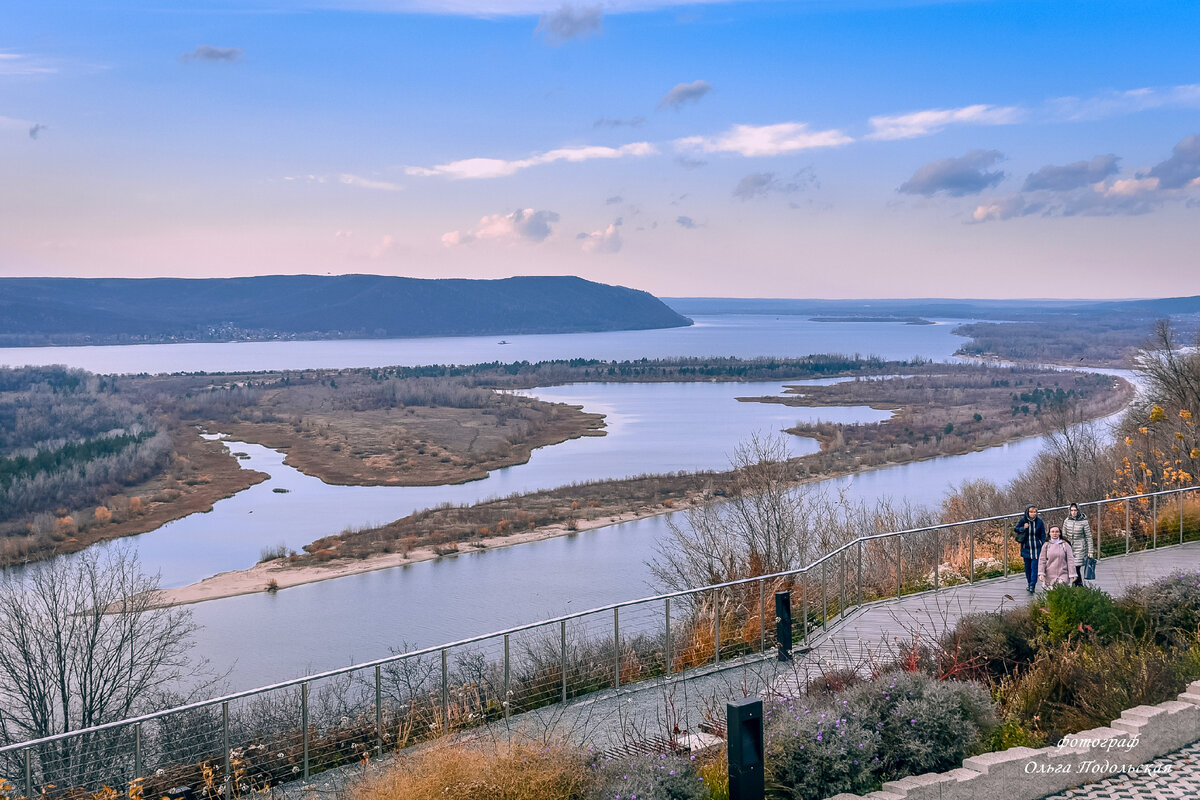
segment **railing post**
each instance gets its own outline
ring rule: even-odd
[[[141,723],[136,723],[134,727],[135,742],[134,753],[134,778],[141,778],[143,769],[142,762],[142,728]]]
[[[443,723],[443,733],[448,734],[450,729],[449,710],[448,658],[448,651],[443,647],[440,652],[441,658],[441,692]]]
[[[664,599],[664,605],[666,632],[665,650],[666,668],[666,674],[671,675],[673,671],[672,636],[671,623],[670,596]]]
[[[35,796],[32,775],[31,748],[24,749],[24,773],[26,792],[26,798],[32,800]]]
[[[972,584],[975,580],[975,553],[976,531],[975,526],[972,525],[970,529],[969,550],[969,579]]]
[[[1158,495],[1154,495],[1152,499],[1152,549],[1157,549],[1157,533],[1158,511]]]
[[[803,642],[807,644],[809,633],[809,593],[807,585],[807,570],[802,575],[802,608],[803,630]]]
[[[564,704],[567,699],[567,652],[566,629],[566,619],[560,621],[560,655],[561,677],[561,700]]]
[[[303,761],[302,770],[303,777],[306,781],[310,775],[310,740],[309,717],[308,699],[309,695],[309,683],[306,681],[301,684],[302,716],[302,759]]]
[[[382,696],[381,665],[377,664],[374,669],[375,685],[376,737],[377,742],[376,747],[376,752],[377,756],[381,756],[383,752],[383,729]]]
[[[502,707],[505,720],[509,717],[511,708],[510,685],[510,634],[505,634],[503,638],[503,650],[504,654],[503,671],[503,694]]]
[[[839,568],[841,580],[840,584],[839,605],[839,618],[844,618],[846,606],[846,572],[845,557],[846,551],[843,549],[840,554],[839,559]]]
[[[902,563],[901,559],[902,541],[903,537],[898,535],[896,537],[896,573],[897,599],[900,599],[902,592]]]
[[[760,604],[760,653],[765,653],[766,638],[765,615],[765,580],[760,578],[758,582],[759,586]]]
[[[1007,578],[1010,570],[1009,545],[1010,535],[1002,526],[1001,533],[1003,540],[1004,577]]]
[[[1179,542],[1182,546],[1184,542],[1184,494],[1182,490],[1177,493],[1178,498],[1179,514]]]
[[[861,606],[864,602],[863,577],[863,543],[860,539],[858,543],[858,568],[857,575],[858,597],[858,605]]]
[[[941,554],[940,541],[940,529],[934,529],[934,558],[935,562],[934,579],[934,592],[940,590],[940,558]]]
[[[826,571],[827,559],[822,559],[821,564],[822,594],[822,630],[827,629],[827,619],[828,615],[827,608],[827,588]]]
[[[719,589],[714,589],[713,594],[714,622],[714,664],[719,664],[720,660],[720,624]]]
[[[614,607],[613,613],[615,665],[614,684],[614,688],[620,688],[621,653],[619,623],[619,607]]]
[[[1125,510],[1125,552],[1127,555],[1130,551],[1132,535],[1130,500],[1127,497],[1124,502]]]
[[[1096,558],[1098,562],[1102,556],[1102,536],[1101,536],[1103,516],[1103,505],[1102,501],[1096,501]]]
[[[231,797],[231,753],[229,731],[229,708],[228,701],[224,701],[222,705],[223,777],[223,795],[226,799]],[[304,776],[307,778],[307,768]]]

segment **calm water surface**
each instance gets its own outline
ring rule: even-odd
[[[496,471],[485,480],[452,487],[334,487],[282,465],[282,454],[256,445],[230,443],[231,448],[251,455],[242,465],[270,473],[269,481],[216,504],[212,512],[185,518],[134,539],[144,562],[163,573],[165,585],[178,585],[255,562],[262,547],[282,542],[294,548],[346,527],[384,522],[441,502],[464,503],[585,480],[680,470],[725,468],[730,452],[751,433],[777,431],[800,420],[875,421],[888,415],[868,408],[808,409],[735,401],[736,397],[779,393],[778,384],[582,384],[533,390],[533,395],[607,414],[607,436],[583,438],[536,451],[528,464]],[[221,669],[230,668],[229,685],[243,688],[383,655],[402,644],[425,646],[655,592],[644,564],[666,530],[667,519],[659,517],[483,553],[477,552],[263,594],[207,602],[192,607],[201,627],[196,649]],[[696,326],[658,331],[507,337],[512,344],[498,345],[498,337],[391,340],[0,349],[0,364],[65,364],[100,372],[228,371],[458,363],[573,358],[628,359],[679,356],[794,356],[824,352],[949,360],[962,340],[950,334],[955,320],[927,326],[869,323],[815,323],[801,317],[719,315],[696,317]],[[1031,439],[977,453],[907,464],[825,482],[826,488],[866,500],[887,496],[935,504],[951,485],[972,477],[1008,481],[1037,456],[1042,442]],[[793,437],[789,443],[796,455],[814,450],[814,441]]]
[[[496,337],[451,337],[416,339],[145,345],[85,347],[0,348],[0,366],[63,364],[100,373],[155,373],[185,371],[240,371],[505,362],[579,358],[616,360],[686,356],[785,357],[821,353],[876,355],[888,359],[906,359],[918,354],[936,360],[948,360],[965,340],[949,333],[961,320],[939,320],[933,325],[908,325],[892,323],[822,323],[795,316],[715,315],[694,317],[694,326],[659,330]],[[510,344],[497,344],[506,337]]]

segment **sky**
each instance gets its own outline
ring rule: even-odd
[[[1200,295],[1200,2],[816,0],[754,2],[631,0],[567,4],[531,0],[8,0],[0,11],[0,276],[174,277],[367,273],[436,278],[571,274],[668,296],[1101,298]]]

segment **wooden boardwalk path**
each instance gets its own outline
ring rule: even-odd
[[[1023,572],[1008,577],[975,582],[873,603],[850,611],[845,618],[832,620],[826,631],[811,637],[807,654],[798,654],[790,671],[783,671],[773,685],[774,692],[781,696],[797,696],[810,680],[834,669],[859,669],[894,660],[902,647],[915,639],[929,641],[955,625],[965,614],[996,611],[1033,602],[1037,595],[1027,594]],[[1182,571],[1200,572],[1200,541],[1103,558],[1097,566],[1097,579],[1088,583],[1117,597],[1129,586],[1143,584]]]

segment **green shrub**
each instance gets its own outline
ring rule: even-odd
[[[766,780],[768,797],[790,800],[818,800],[841,792],[864,793],[879,786],[874,772],[879,760],[879,734],[853,713],[834,712],[830,703],[802,707],[789,703],[777,703],[766,709]]]
[[[1103,641],[1110,641],[1120,633],[1123,619],[1120,609],[1113,598],[1102,590],[1081,586],[1059,585],[1045,593],[1045,610],[1038,613],[1038,619],[1052,643],[1074,636],[1080,636],[1092,631]]]
[[[955,767],[976,749],[981,739],[990,733],[996,722],[990,694],[977,684],[954,681],[939,681],[916,673],[893,673],[847,692],[841,701],[844,708],[853,710],[879,733],[879,762],[876,766],[877,777],[884,781],[910,775],[944,771]]]
[[[953,630],[944,635],[938,643],[937,676],[963,680],[975,680],[994,683],[1034,660],[1036,655],[1035,642],[1039,630],[1029,607],[1020,607],[1001,613],[976,613],[962,617]]]
[[[1168,646],[1187,647],[1200,636],[1200,572],[1190,572],[1167,577],[1146,585],[1132,587],[1127,590],[1125,600],[1144,614],[1146,627],[1158,643]]]
[[[1037,724],[1052,741],[1066,734],[1107,724],[1125,709],[1142,704],[1155,704],[1174,697],[1189,682],[1200,676],[1200,653],[1195,650],[1166,650],[1152,641],[1125,636],[1110,642],[1102,642],[1094,634],[1085,639],[1066,639],[1042,651],[1036,661],[1020,674],[1005,679],[997,689],[998,700],[1003,716]]]
[[[708,787],[698,773],[693,759],[664,756],[642,756],[621,758],[603,758],[593,765],[593,781],[585,795],[586,800],[623,800],[627,798],[643,798],[647,800],[710,800],[711,794]]]
[[[1014,718],[1008,718],[993,730],[984,742],[980,752],[992,752],[1006,750],[1013,747],[1022,746],[1033,748],[1039,748],[1045,745],[1046,738],[1044,733],[1029,728],[1019,720]]]

